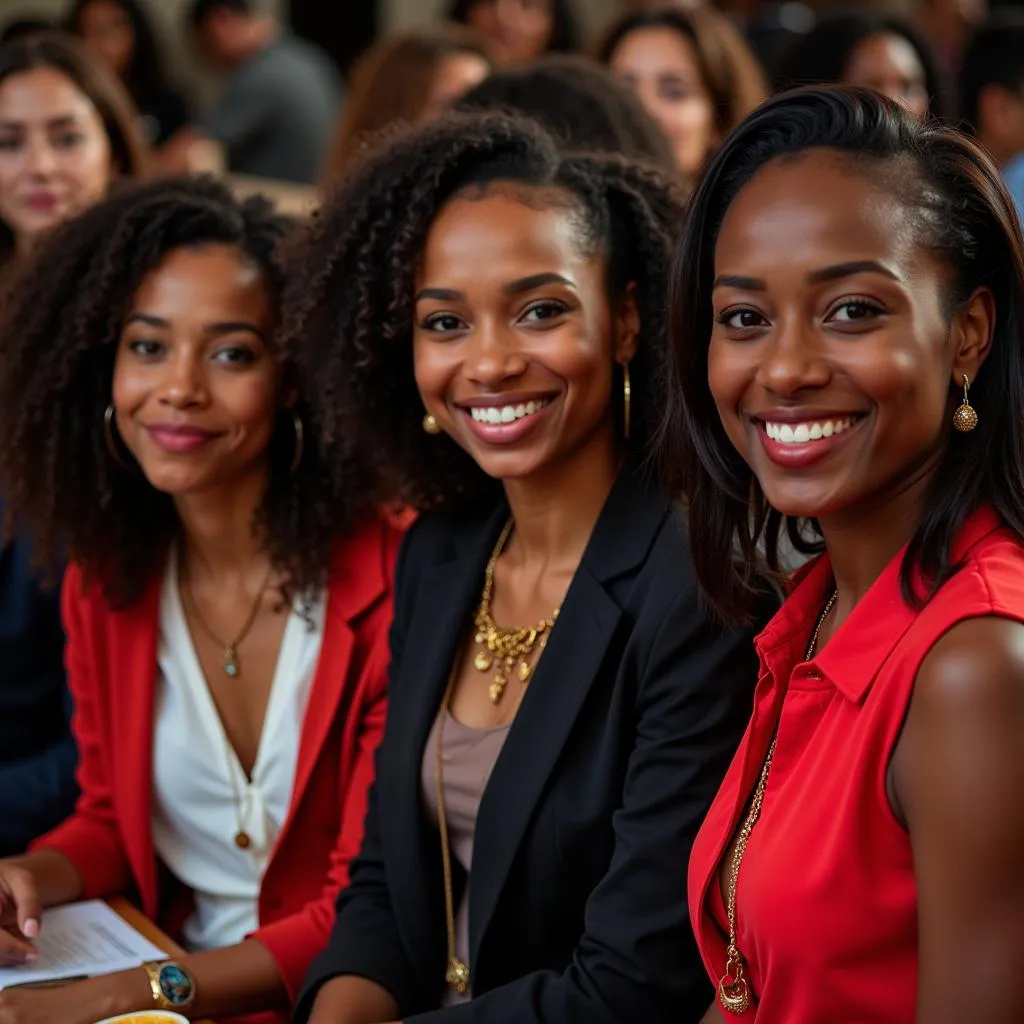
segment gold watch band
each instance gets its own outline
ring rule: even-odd
[[[160,983],[160,972],[162,964],[158,962],[148,962],[140,965],[147,975],[150,985],[154,1005],[160,1009],[173,1009],[173,1006],[167,998],[163,994]]]

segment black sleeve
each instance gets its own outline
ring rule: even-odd
[[[297,1002],[293,1017],[294,1024],[303,1024],[309,1019],[319,988],[335,977],[353,975],[367,978],[387,989],[401,1006],[414,1005],[415,976],[404,950],[394,917],[381,845],[379,781],[382,765],[389,760],[392,743],[390,724],[386,724],[384,734],[375,758],[375,780],[369,792],[363,841],[360,852],[351,865],[349,885],[339,894],[336,921],[327,947],[313,963]],[[399,677],[404,638],[415,594],[414,583],[416,572],[410,566],[409,550],[418,531],[415,524],[403,541],[396,564],[395,579],[395,612],[390,634],[389,696],[393,682]]]
[[[638,695],[638,723],[623,790],[623,802],[614,816],[615,850],[607,873],[591,895],[586,908],[585,929],[570,967],[564,973],[539,972],[480,995],[467,1004],[415,1015],[406,1024],[620,1024],[625,1020],[649,1024],[688,1024],[699,1021],[713,998],[688,920],[686,878],[688,857],[694,839],[749,720],[758,668],[752,631],[723,632],[699,610],[697,594],[691,589],[674,602],[657,632],[641,674]]]

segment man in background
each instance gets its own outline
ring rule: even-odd
[[[1024,11],[1007,8],[997,12],[976,32],[965,53],[961,79],[962,111],[978,141],[987,148],[1002,171],[1004,179],[1017,204],[1018,210],[1024,219]]]
[[[193,169],[192,153],[203,141],[215,141],[224,151],[229,172],[302,184],[313,184],[318,178],[340,102],[340,80],[328,58],[320,50],[285,31],[274,19],[257,13],[252,0],[194,0],[189,19],[193,42],[207,61],[229,75],[224,90],[214,108],[199,125],[186,129],[171,140],[160,155],[164,171],[172,173]]]

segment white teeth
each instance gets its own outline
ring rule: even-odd
[[[475,421],[490,424],[507,424],[536,413],[547,404],[547,400],[532,400],[526,403],[516,405],[479,407],[470,407],[470,414]]]
[[[765,429],[769,438],[784,444],[804,444],[833,436],[842,432],[852,426],[855,421],[851,416],[845,419],[816,422],[805,422],[797,424],[765,422]]]

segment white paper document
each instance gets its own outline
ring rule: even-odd
[[[39,955],[37,960],[22,965],[0,967],[0,990],[8,986],[111,973],[136,967],[147,961],[165,959],[167,954],[151,943],[101,900],[92,900],[44,911],[40,934],[35,944]]]

